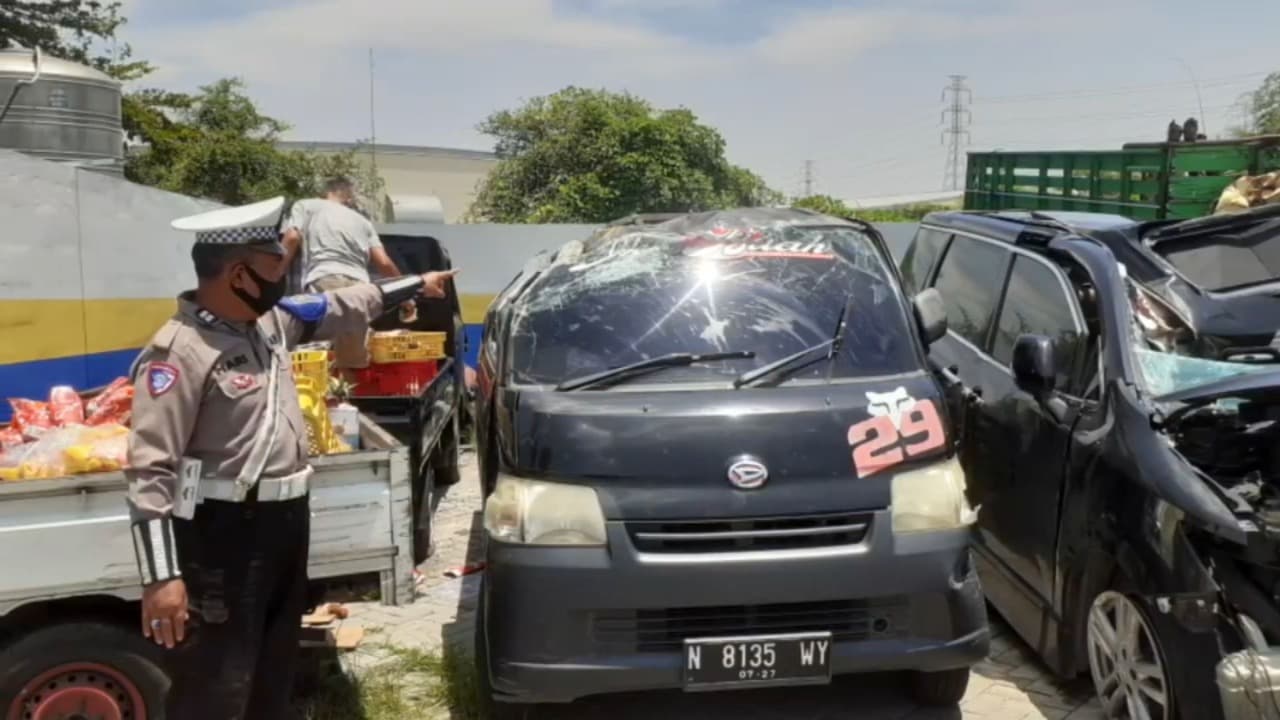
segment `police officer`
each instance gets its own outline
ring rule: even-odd
[[[129,498],[134,542],[143,585],[142,633],[170,650],[172,686],[167,707],[168,720],[273,720],[290,717],[289,702],[306,594],[309,529],[307,435],[292,376],[288,349],[296,344],[362,328],[388,308],[420,293],[439,298],[453,273],[434,273],[361,284],[328,293],[283,298],[286,270],[279,235],[284,199],[219,210],[174,221],[173,228],[196,233],[192,252],[198,288],[179,297],[179,310],[156,334],[134,364],[133,432],[129,444]]]

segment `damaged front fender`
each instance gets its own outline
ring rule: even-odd
[[[1113,382],[1110,396],[1115,417],[1114,432],[1121,436],[1112,439],[1123,452],[1123,461],[1130,465],[1124,474],[1149,491],[1156,499],[1181,513],[1186,521],[1219,538],[1240,545],[1246,545],[1254,525],[1239,518],[1228,504],[1226,493],[1188,463],[1173,449],[1168,438],[1154,427],[1152,419],[1154,412],[1137,394],[1133,386],[1123,382]]]

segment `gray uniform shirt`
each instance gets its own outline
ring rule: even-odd
[[[128,450],[129,503],[133,522],[170,516],[178,486],[179,461],[185,456],[202,461],[202,475],[235,480],[246,465],[266,405],[271,354],[278,354],[280,413],[277,436],[262,471],[262,477],[284,477],[304,470],[308,463],[307,429],[298,403],[288,350],[300,340],[309,324],[278,307],[250,325],[224,322],[196,305],[190,292],[179,298],[179,310],[155,335],[135,365],[132,428]],[[324,339],[365,327],[382,312],[382,293],[375,284],[364,284],[324,294],[325,305],[314,325],[314,339]]]
[[[383,247],[373,224],[361,214],[339,203],[324,199],[308,199],[294,202],[286,228],[298,229],[303,241],[303,285],[308,287],[318,278],[335,275],[347,277],[360,282],[368,282],[370,278],[368,267],[371,250]]]

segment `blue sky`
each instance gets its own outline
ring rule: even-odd
[[[490,141],[474,129],[488,113],[570,84],[632,91],[661,106],[687,106],[725,135],[731,160],[753,169],[786,193],[800,192],[805,160],[813,160],[815,190],[846,198],[935,191],[942,186],[945,153],[940,140],[941,91],[951,73],[965,74],[973,91],[972,149],[1112,148],[1131,140],[1159,139],[1168,120],[1200,114],[1192,75],[1198,79],[1210,135],[1231,123],[1234,101],[1280,65],[1274,30],[1280,26],[1280,2],[1247,0],[1215,12],[1210,3],[1181,0],[898,0],[894,2],[823,0],[323,0],[127,0],[124,39],[161,69],[148,83],[185,90],[222,76],[241,76],[266,111],[292,124],[292,139],[338,141],[370,136],[368,48],[375,48],[378,141],[487,149]]]

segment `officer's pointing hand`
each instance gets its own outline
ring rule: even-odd
[[[174,579],[145,586],[143,591],[142,612],[143,634],[171,650],[185,638],[185,626],[188,619],[188,596],[184,581],[180,579]]]
[[[446,293],[447,284],[459,271],[455,269],[453,270],[438,272],[430,272],[426,273],[421,276],[424,282],[422,292],[425,296],[437,298],[445,297]]]

